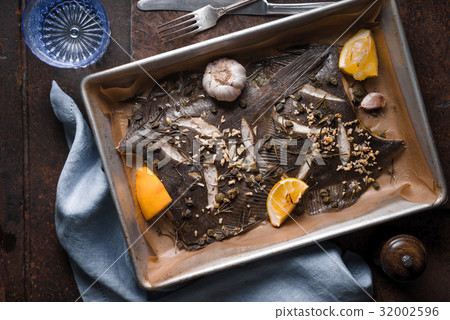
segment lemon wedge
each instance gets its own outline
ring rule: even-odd
[[[346,73],[353,76],[355,80],[364,80],[368,77],[374,77],[378,75],[378,61],[374,38],[370,30],[361,29],[351,38],[345,43],[340,55],[339,62],[339,68]]]
[[[304,192],[308,189],[308,185],[300,179],[292,178],[286,178],[276,183],[270,192],[267,198],[267,209],[270,221],[274,226],[279,227],[285,220],[299,202]]]
[[[165,188],[163,184],[158,178],[151,170],[146,167],[143,167],[136,170],[136,191],[138,202],[145,219],[149,220],[167,207],[172,201],[170,196]]]

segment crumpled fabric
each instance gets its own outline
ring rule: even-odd
[[[110,193],[106,176],[102,169],[102,163],[90,130],[75,102],[53,81],[50,98],[55,114],[64,126],[65,135],[70,151],[58,182],[56,198],[56,211],[55,222],[57,235],[61,244],[67,253],[82,300],[87,301],[291,301],[370,301],[372,292],[372,279],[370,269],[361,257],[351,252],[342,253],[337,246],[329,242],[320,243],[324,250],[317,245],[313,245],[209,275],[177,286],[159,291],[145,291],[140,288],[136,280],[128,252],[122,256],[127,247]]]

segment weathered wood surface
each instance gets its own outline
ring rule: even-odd
[[[91,73],[131,61],[128,53],[134,52],[134,58],[140,58],[169,50],[192,42],[177,41],[167,45],[161,44],[154,32],[154,27],[167,19],[177,16],[176,12],[142,13],[135,9],[136,0],[102,0],[111,24],[113,38],[106,54],[95,66],[80,70],[66,70],[50,67],[40,61],[25,47],[20,30],[20,20],[25,1],[11,0],[2,6],[0,14],[0,101],[1,105],[0,124],[0,301],[74,301],[79,294],[72,275],[67,256],[59,244],[56,236],[54,224],[54,204],[57,181],[68,151],[64,138],[62,126],[53,114],[49,101],[51,80],[56,80],[63,89],[72,96],[83,112],[79,85],[82,78]],[[349,248],[363,256],[371,265],[374,277],[375,299],[380,301],[449,300],[448,290],[450,277],[448,268],[450,253],[448,203],[444,208],[433,210],[366,230],[341,237],[334,240],[345,249]],[[450,162],[448,125],[450,97],[448,31],[449,2],[444,0],[397,0],[431,125],[446,176],[449,182],[450,172],[446,164]],[[393,283],[371,261],[375,248],[383,238],[400,233],[413,234],[423,241],[428,250],[429,258],[427,270],[418,280],[405,284]],[[277,18],[231,16],[223,18],[217,27],[207,33],[200,34],[193,40],[198,41],[227,32],[237,30]]]

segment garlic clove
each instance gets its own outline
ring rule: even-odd
[[[363,100],[361,102],[361,107],[367,110],[372,110],[381,108],[385,106],[386,104],[386,100],[385,98],[382,94],[378,93],[369,93],[369,94],[365,96]]]
[[[206,67],[202,82],[204,88],[208,95],[220,101],[226,101],[230,102],[235,100],[241,93],[246,84],[246,71],[244,67],[236,61],[228,58],[222,58],[209,63]]]

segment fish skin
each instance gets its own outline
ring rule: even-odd
[[[264,180],[252,185],[244,181],[253,173],[246,171],[247,167],[239,171],[243,178],[229,177],[231,169],[215,161],[218,177],[227,176],[224,180],[218,180],[218,191],[225,194],[237,186],[241,193],[229,203],[230,210],[217,214],[217,208],[210,210],[206,209],[211,203],[208,193],[204,167],[200,165],[172,161],[160,168],[157,174],[163,182],[169,194],[175,199],[184,192],[195,181],[193,177],[201,177],[200,185],[194,184],[184,197],[194,200],[194,207],[187,207],[184,199],[174,202],[168,215],[174,227],[174,233],[187,250],[196,250],[215,241],[240,234],[266,218],[266,197],[273,186],[284,175],[295,177],[301,172],[306,183],[310,185],[296,211],[311,215],[341,210],[353,204],[370,187],[370,183],[364,183],[365,176],[353,171],[337,170],[342,164],[340,155],[325,157],[325,166],[320,165],[320,160],[299,157],[303,146],[313,143],[314,137],[301,129],[292,136],[280,126],[280,121],[274,121],[273,106],[284,92],[284,109],[275,115],[285,125],[288,119],[300,124],[308,124],[308,111],[294,115],[301,105],[312,110],[331,115],[330,120],[320,123],[316,121],[308,126],[316,128],[312,132],[321,135],[324,128],[338,130],[338,121],[342,122],[346,130],[353,130],[347,136],[354,139],[352,143],[363,144],[370,138],[370,146],[379,153],[368,177],[375,179],[382,173],[377,167],[386,167],[405,146],[403,141],[382,139],[361,127],[346,94],[339,69],[337,48],[333,47],[328,54],[319,59],[310,71],[303,74],[292,73],[293,65],[316,61],[325,50],[327,46],[313,46],[296,52],[251,63],[246,67],[249,80],[240,97],[248,102],[245,109],[240,108],[237,101],[232,103],[220,102],[208,97],[201,88],[201,75],[185,73],[167,77],[166,86],[172,93],[172,98],[166,96],[156,87],[146,103],[134,111],[128,132],[116,148],[123,153],[126,146],[142,142],[144,132],[163,136],[170,126],[163,120],[158,128],[151,128],[152,120],[170,118],[174,123],[178,119],[198,116],[203,113],[202,120],[219,128],[223,135],[214,139],[204,138],[217,144],[234,140],[236,146],[254,143],[253,153],[258,160],[258,169]],[[307,94],[308,90],[303,90],[301,100],[297,101],[288,96],[296,93],[305,85],[311,86],[319,84],[321,89],[338,98],[317,106],[319,98]],[[178,147],[192,159],[193,141],[200,133],[191,127],[180,126],[179,130],[170,135],[179,135],[187,141]],[[298,139],[297,144],[287,147],[287,165],[280,164],[280,155],[275,151],[274,140],[291,137]],[[325,203],[319,193],[322,188],[327,188],[335,203]],[[241,130],[241,136],[230,137],[222,132],[226,128]],[[188,219],[182,218],[182,212],[187,209],[192,210],[192,217]],[[153,156],[162,161],[166,154],[162,151]],[[355,191],[349,195],[349,185],[356,185]],[[212,105],[217,105],[217,113],[210,112]],[[296,66],[297,72],[304,73],[304,68]],[[337,80],[334,85],[328,82],[331,77]],[[213,230],[213,237],[207,235],[209,229]],[[310,168],[300,170],[302,163]],[[272,137],[267,140],[263,139],[266,134]],[[235,184],[229,184],[233,178]],[[292,81],[297,83],[291,87]],[[251,192],[253,196],[245,196]]]

